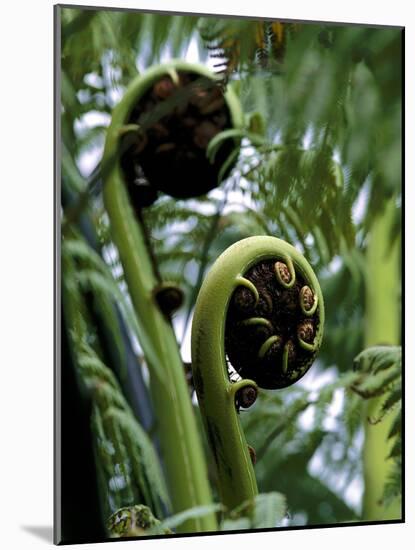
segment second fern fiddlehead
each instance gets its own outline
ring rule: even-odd
[[[200,173],[209,174],[209,185],[216,186],[221,167],[217,166],[213,173],[203,167],[209,165],[204,153],[207,143],[197,140],[203,157],[202,167],[195,172],[193,163],[175,163],[181,156],[169,153],[174,150],[185,151],[193,134],[190,130],[181,141],[168,133],[184,121],[184,112],[196,117],[204,129],[210,117],[215,117],[224,109],[235,128],[242,124],[242,112],[236,97],[229,89],[224,93],[217,112],[209,92],[205,103],[207,89],[214,95],[218,89],[215,77],[205,68],[179,61],[172,61],[167,64],[151,68],[132,82],[126,91],[123,98],[113,111],[111,124],[108,130],[101,170],[104,182],[104,202],[110,221],[113,240],[117,247],[134,309],[142,326],[141,342],[150,374],[150,389],[158,421],[157,425],[174,514],[212,502],[203,452],[192,408],[182,362],[170,318],[172,311],[179,305],[182,298],[180,291],[168,284],[160,282],[148,246],[148,240],[141,218],[141,208],[151,205],[159,190],[174,196],[186,197],[197,196],[209,189],[199,189]],[[178,528],[183,532],[212,531],[217,529],[215,514],[211,512],[201,517],[190,518]],[[173,163],[176,169],[168,169],[165,181],[151,163],[151,159],[165,168]],[[150,188],[146,188],[141,177],[135,178],[133,168],[137,164],[142,167]],[[160,137],[160,159],[154,159],[155,143]],[[196,126],[192,129],[201,138]],[[170,114],[175,122],[172,129]],[[179,111],[173,118],[174,108]]]
[[[192,364],[195,387],[217,467],[221,497],[224,504],[231,509],[255,496],[257,489],[252,463],[252,454],[247,444],[238,419],[239,407],[247,408],[254,403],[259,387],[269,389],[283,388],[299,380],[307,371],[313,362],[322,341],[324,318],[324,303],[319,283],[311,267],[302,254],[289,244],[277,238],[260,236],[247,238],[233,245],[220,256],[211,269],[200,291],[196,305],[192,330]],[[230,381],[227,360],[242,378],[236,382]]]

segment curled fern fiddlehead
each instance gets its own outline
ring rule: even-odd
[[[167,64],[151,68],[132,82],[112,114],[112,119],[107,134],[101,172],[104,183],[104,204],[110,220],[112,237],[117,247],[134,309],[142,330],[140,339],[150,374],[150,388],[158,418],[158,433],[165,462],[167,479],[170,487],[173,512],[178,512],[212,502],[203,453],[199,439],[182,363],[170,317],[181,300],[180,290],[161,282],[149,245],[149,240],[141,215],[141,209],[152,204],[160,191],[175,197],[198,196],[217,184],[222,166],[212,164],[206,157],[207,137],[211,137],[209,120],[226,112],[226,121],[217,121],[217,130],[230,124],[236,128],[243,124],[243,115],[236,95],[229,90],[218,95],[217,77],[203,67],[179,61],[172,61]],[[178,527],[184,532],[213,530],[217,528],[216,518],[212,512],[202,517],[190,518]],[[190,115],[189,130],[180,141],[176,134],[177,123],[184,124],[185,114]],[[193,144],[190,154],[197,150],[198,162],[187,161],[180,155],[189,153],[190,140]],[[177,484],[178,475],[182,483]],[[239,144],[234,142],[232,149]]]
[[[225,350],[232,365],[243,378],[252,378],[261,388],[276,389],[288,386],[305,374],[313,361],[321,342],[322,330],[321,316],[323,310],[321,292],[315,281],[310,281],[311,268],[304,263],[295,265],[292,257],[287,251],[279,256],[259,261],[246,271],[243,276],[244,284],[237,287],[232,296],[227,315],[225,335]],[[254,285],[255,291],[247,289],[246,280]]]
[[[124,123],[119,132],[122,153],[120,164],[133,206],[138,209],[152,205],[160,192],[178,198],[188,198],[203,195],[218,185],[230,173],[236,158],[229,159],[237,144],[234,140],[228,140],[222,144],[217,156],[211,162],[206,156],[206,150],[211,139],[224,130],[242,127],[243,117],[240,104],[232,89],[222,90],[220,79],[204,67],[176,60],[164,65],[154,67],[148,70],[131,85],[128,94],[128,111],[123,113]],[[222,168],[228,160],[226,170]]]
[[[217,467],[222,501],[230,509],[255,496],[257,489],[252,464],[252,452],[246,442],[238,418],[239,407],[247,408],[255,402],[259,387],[269,389],[283,388],[299,380],[307,371],[314,360],[322,341],[324,320],[324,303],[319,283],[311,267],[303,256],[291,245],[277,238],[260,236],[247,238],[233,245],[220,256],[211,269],[200,291],[196,305],[192,329],[192,364],[195,387]],[[240,376],[237,382],[231,381],[228,372],[227,359]]]

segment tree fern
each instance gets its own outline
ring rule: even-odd
[[[362,404],[374,394],[381,398],[380,412],[369,419],[372,425],[390,419],[390,462],[394,464],[382,496],[385,508],[401,491],[401,364],[399,348],[378,347],[363,351],[357,358],[358,369],[352,373],[353,358],[363,349],[366,300],[364,291],[368,278],[365,254],[375,219],[391,204],[393,221],[388,235],[391,245],[398,243],[401,230],[401,105],[400,30],[324,24],[292,24],[279,21],[241,20],[69,8],[62,8],[62,173],[65,189],[70,190],[71,200],[63,205],[62,258],[64,291],[77,296],[69,309],[78,313],[69,325],[83,387],[93,404],[92,418],[99,480],[104,489],[105,515],[121,510],[145,503],[158,518],[166,515],[167,498],[154,451],[127,404],[125,392],[104,360],[104,348],[112,341],[122,357],[124,344],[110,304],[116,303],[130,335],[138,345],[143,361],[158,362],[142,322],[132,311],[121,265],[109,233],[109,222],[103,207],[101,179],[106,167],[98,164],[88,179],[82,177],[79,169],[87,151],[100,149],[111,110],[137,72],[167,57],[185,56],[189,44],[197,45],[201,60],[216,63],[224,85],[236,89],[247,116],[243,129],[220,134],[211,142],[207,153],[212,159],[228,140],[240,140],[240,152],[234,151],[235,166],[226,181],[206,196],[181,202],[161,194],[154,204],[140,213],[160,280],[176,282],[186,293],[185,308],[179,312],[175,327],[187,326],[201,281],[213,260],[229,245],[246,236],[264,234],[282,237],[303,251],[319,275],[327,308],[327,327],[318,370],[327,382],[313,391],[307,386],[290,390],[283,396],[263,392],[249,415],[240,412],[247,434],[257,453],[256,474],[264,496],[253,516],[241,510],[220,525],[224,529],[271,527],[276,525],[319,524],[360,519],[360,508],[348,500],[347,486],[361,477]],[[96,229],[100,246],[94,251],[79,230],[86,213]],[[188,518],[212,512],[195,508],[169,520],[172,530]],[[106,319],[112,338],[103,338],[92,315],[97,308]],[[89,128],[85,122],[92,111],[101,115]],[[286,503],[279,493],[286,493]]]

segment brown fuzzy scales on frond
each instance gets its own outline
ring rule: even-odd
[[[235,291],[228,310],[225,334],[225,351],[234,369],[244,378],[254,379],[261,388],[273,389],[287,386],[306,372],[313,362],[316,352],[305,348],[300,343],[300,339],[308,344],[312,344],[319,327],[319,308],[310,316],[306,317],[301,307],[300,292],[307,282],[298,271],[295,275],[295,282],[291,288],[285,288],[279,282],[275,274],[275,259],[260,262],[245,273],[244,277],[252,282],[258,291],[259,299],[255,304],[252,293],[246,288],[238,287]],[[243,297],[247,297],[246,310],[243,306]]]
[[[234,148],[234,143],[228,139],[220,148],[212,163],[206,158],[206,149],[211,139],[224,130],[232,127],[231,115],[220,86],[215,80],[190,72],[178,71],[179,83],[173,82],[170,76],[164,76],[154,83],[138,100],[129,117],[128,124],[138,124],[139,130],[133,136],[128,133],[123,141],[121,163],[133,205],[138,210],[153,203],[160,191],[176,198],[188,198],[203,195],[219,184],[219,174],[223,165]],[[223,180],[232,168],[231,164],[222,176]]]

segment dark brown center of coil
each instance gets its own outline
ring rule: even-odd
[[[247,271],[243,276],[256,286],[259,297],[258,301],[250,289],[244,286],[238,286],[234,292],[227,313],[225,333],[225,352],[230,363],[242,378],[251,378],[262,388],[274,389],[288,386],[305,373],[313,361],[316,352],[301,345],[300,340],[308,344],[313,344],[319,327],[319,308],[311,315],[304,313],[303,307],[307,313],[314,306],[314,294],[301,273],[295,272],[295,283],[287,289],[279,280],[275,272],[277,268],[282,281],[286,284],[291,283],[291,273],[285,262],[277,259],[272,259],[258,263]]]
[[[225,140],[218,150],[214,160],[210,162],[206,155],[206,149],[211,139],[224,130],[232,127],[231,115],[224,96],[224,92],[217,82],[205,76],[185,71],[177,71],[178,81],[174,82],[169,75],[162,76],[139,98],[128,119],[128,124],[137,124],[141,130],[135,133],[128,133],[121,144],[122,148],[121,164],[132,202],[138,208],[150,205],[157,197],[157,193],[161,191],[176,198],[196,197],[204,194],[218,185],[218,175],[222,167],[235,146],[233,140]],[[143,185],[147,181],[153,190],[153,195]],[[222,177],[228,176],[232,166],[229,166]]]
[[[251,386],[247,386],[242,388],[237,392],[236,397],[237,405],[238,405],[244,408],[248,408],[253,405],[257,397],[258,392],[255,387]]]

